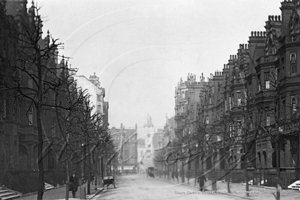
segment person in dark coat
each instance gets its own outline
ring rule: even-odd
[[[71,176],[70,175],[69,184],[69,191],[72,191],[73,198],[75,198],[79,183],[79,180],[77,176],[75,170]]]
[[[198,181],[200,189],[200,191],[204,191],[204,184],[206,180],[207,182],[207,180],[204,174],[202,174],[199,178],[198,176]]]

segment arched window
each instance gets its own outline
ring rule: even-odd
[[[295,52],[293,53],[291,53],[290,56],[290,67],[291,75],[296,75],[297,71],[297,57]]]

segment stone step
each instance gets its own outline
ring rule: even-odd
[[[10,191],[5,189],[0,189],[0,194],[5,193]]]
[[[12,192],[8,191],[9,192],[2,193],[0,194],[0,198],[7,196],[9,196],[14,194],[16,193]]]
[[[49,190],[55,188],[53,185],[46,183],[45,184],[45,190]]]
[[[1,193],[0,195],[0,199],[3,200],[7,200],[21,197],[21,195],[14,192],[7,192],[5,193]]]
[[[5,187],[1,187],[0,192],[0,200],[6,200],[13,199],[21,197],[22,194],[15,191],[9,189]]]
[[[2,197],[1,200],[7,200],[12,199],[19,198],[22,196],[19,194],[13,194],[15,195],[11,195],[6,197]]]

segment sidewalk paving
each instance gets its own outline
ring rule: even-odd
[[[66,188],[65,186],[60,186],[62,187],[57,187],[50,190],[44,192],[43,199],[44,200],[65,200]],[[95,196],[102,191],[103,191],[103,188],[99,185],[96,186],[96,190],[94,184],[91,184],[90,190],[91,194],[87,194],[86,197],[86,199],[94,199]],[[17,199],[24,200],[30,200],[37,199],[37,194],[35,193],[36,194],[25,195]],[[69,195],[69,200],[79,200],[80,198],[80,185],[76,193],[76,198],[72,198],[72,193],[70,190]],[[86,183],[82,186],[85,187],[87,190],[87,186]]]
[[[274,194],[276,193],[276,188],[274,187],[259,186],[253,185],[249,185],[249,197],[246,196],[246,187],[245,183],[230,183],[230,187],[231,193],[227,193],[227,183],[224,181],[217,181],[217,191],[212,191],[212,182],[213,181],[209,180],[205,183],[205,188],[207,189],[206,193],[217,193],[222,195],[226,195],[252,200],[275,200]],[[299,200],[300,198],[300,192],[297,190],[290,190],[284,189],[286,190],[281,190],[281,200]],[[189,186],[195,190],[199,190],[199,184],[195,185],[195,179],[190,179],[188,184],[187,179],[185,179],[186,182],[182,184],[185,185]],[[176,181],[163,179],[164,180],[169,181],[175,184],[180,184],[181,182],[181,178],[179,178],[179,182],[178,183],[176,179],[174,180]]]

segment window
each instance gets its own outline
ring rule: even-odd
[[[292,114],[296,113],[297,111],[297,102],[295,97],[292,97],[291,103],[292,105]]]
[[[291,75],[295,75],[297,71],[296,72],[297,66],[297,60],[296,53],[294,52],[290,54],[290,65]]]
[[[237,106],[241,106],[241,92],[239,91],[237,91]]]
[[[97,94],[97,101],[101,101],[102,100],[101,95]]]
[[[253,117],[251,113],[249,117],[250,123],[250,129],[251,131],[254,127],[253,122]]]
[[[33,107],[30,107],[28,111],[28,123],[29,125],[33,125]]]
[[[270,126],[270,118],[271,120],[270,114],[267,114],[266,117],[266,126]]]
[[[265,88],[266,89],[270,89],[270,82],[269,77],[270,73],[269,72],[265,72],[264,74]]]
[[[233,128],[231,123],[229,126],[229,131],[230,137],[233,137]]]
[[[258,74],[257,77],[258,88],[258,92],[261,91],[261,85],[260,74]]]
[[[246,91],[244,90],[243,89],[242,103],[243,105],[247,104],[248,95]],[[251,94],[249,91],[249,96],[250,98]]]
[[[97,112],[103,113],[102,112],[102,110],[101,107],[102,109],[101,105],[97,105]]]
[[[229,97],[229,110],[231,110],[232,106],[232,99],[233,98]]]
[[[237,122],[237,133],[239,137],[242,133],[242,122],[243,121],[239,120]]]
[[[282,115],[284,119],[285,117],[285,113],[286,115],[285,111],[286,107],[285,109],[285,100],[283,100],[282,103]]]
[[[209,118],[210,117],[206,116],[205,121],[206,124],[209,124]]]

